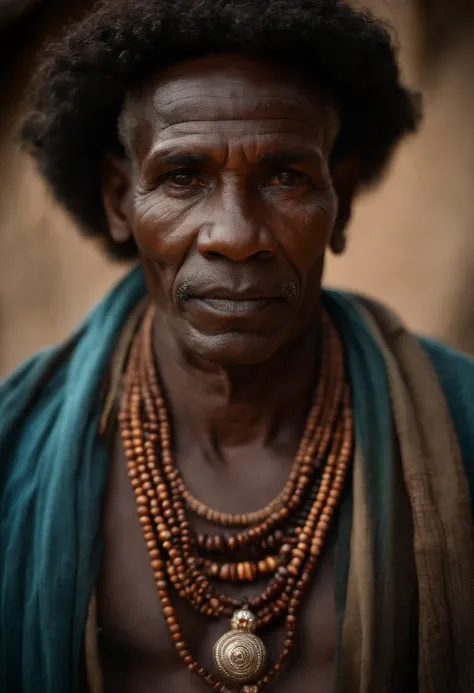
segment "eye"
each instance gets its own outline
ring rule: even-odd
[[[267,180],[267,185],[283,187],[284,188],[294,188],[309,185],[310,179],[308,175],[299,171],[291,169],[285,169],[280,171],[279,171],[271,178]]]
[[[162,176],[162,180],[169,186],[177,188],[185,188],[200,187],[205,184],[198,176],[196,172],[189,169],[178,169],[180,170],[171,171],[166,173]]]

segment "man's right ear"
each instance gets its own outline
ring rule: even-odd
[[[132,235],[133,202],[132,197],[132,174],[130,160],[107,153],[102,163],[101,178],[101,186],[102,200],[108,223],[109,231],[113,240],[118,243],[123,243],[129,240]]]

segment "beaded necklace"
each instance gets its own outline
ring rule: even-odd
[[[259,693],[271,682],[287,661],[294,648],[299,607],[311,581],[339,499],[353,452],[353,421],[350,391],[345,376],[343,351],[340,339],[328,316],[323,314],[321,373],[303,435],[287,481],[281,493],[262,510],[240,515],[224,513],[208,507],[195,498],[187,488],[173,458],[170,423],[153,356],[152,329],[155,310],[150,307],[133,342],[125,375],[119,413],[120,430],[128,467],[128,474],[135,494],[139,519],[149,554],[157,591],[172,640],[185,665],[217,693]],[[230,619],[230,630],[215,643],[214,654],[217,675],[200,666],[189,651],[170,599],[171,589],[191,604],[196,611],[209,617]],[[218,591],[215,582],[252,583],[263,576],[270,578],[267,587],[254,599],[236,599]],[[276,661],[269,665],[265,644],[255,633],[278,621],[284,621],[285,635],[282,649]],[[195,535],[189,521],[191,513],[218,527],[237,528],[231,535]]]

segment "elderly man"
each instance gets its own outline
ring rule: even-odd
[[[368,300],[320,290],[325,253],[342,252],[354,194],[380,175],[398,141],[417,127],[416,99],[401,83],[390,36],[377,21],[337,0],[273,0],[262,5],[249,0],[116,0],[104,3],[53,47],[39,70],[22,136],[56,195],[86,233],[100,238],[116,258],[138,258],[138,266],[103,300],[66,344],[34,356],[1,387],[1,691],[29,693],[109,692],[254,693],[470,692],[474,691],[474,548],[471,501],[474,490],[473,362],[437,344],[410,336],[386,309]]]

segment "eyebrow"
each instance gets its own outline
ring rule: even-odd
[[[189,167],[202,165],[212,160],[211,156],[204,154],[198,154],[190,152],[176,152],[174,153],[167,150],[162,152],[158,151],[153,153],[152,158],[158,161],[162,164],[166,165],[189,166]]]
[[[213,161],[213,157],[209,154],[186,151],[180,152],[172,151],[167,149],[162,151],[157,150],[152,155],[152,159],[159,162],[162,165],[167,165],[189,167],[197,167]],[[312,150],[286,150],[264,153],[259,158],[259,162],[273,166],[288,166],[296,163],[320,159],[320,154]]]

